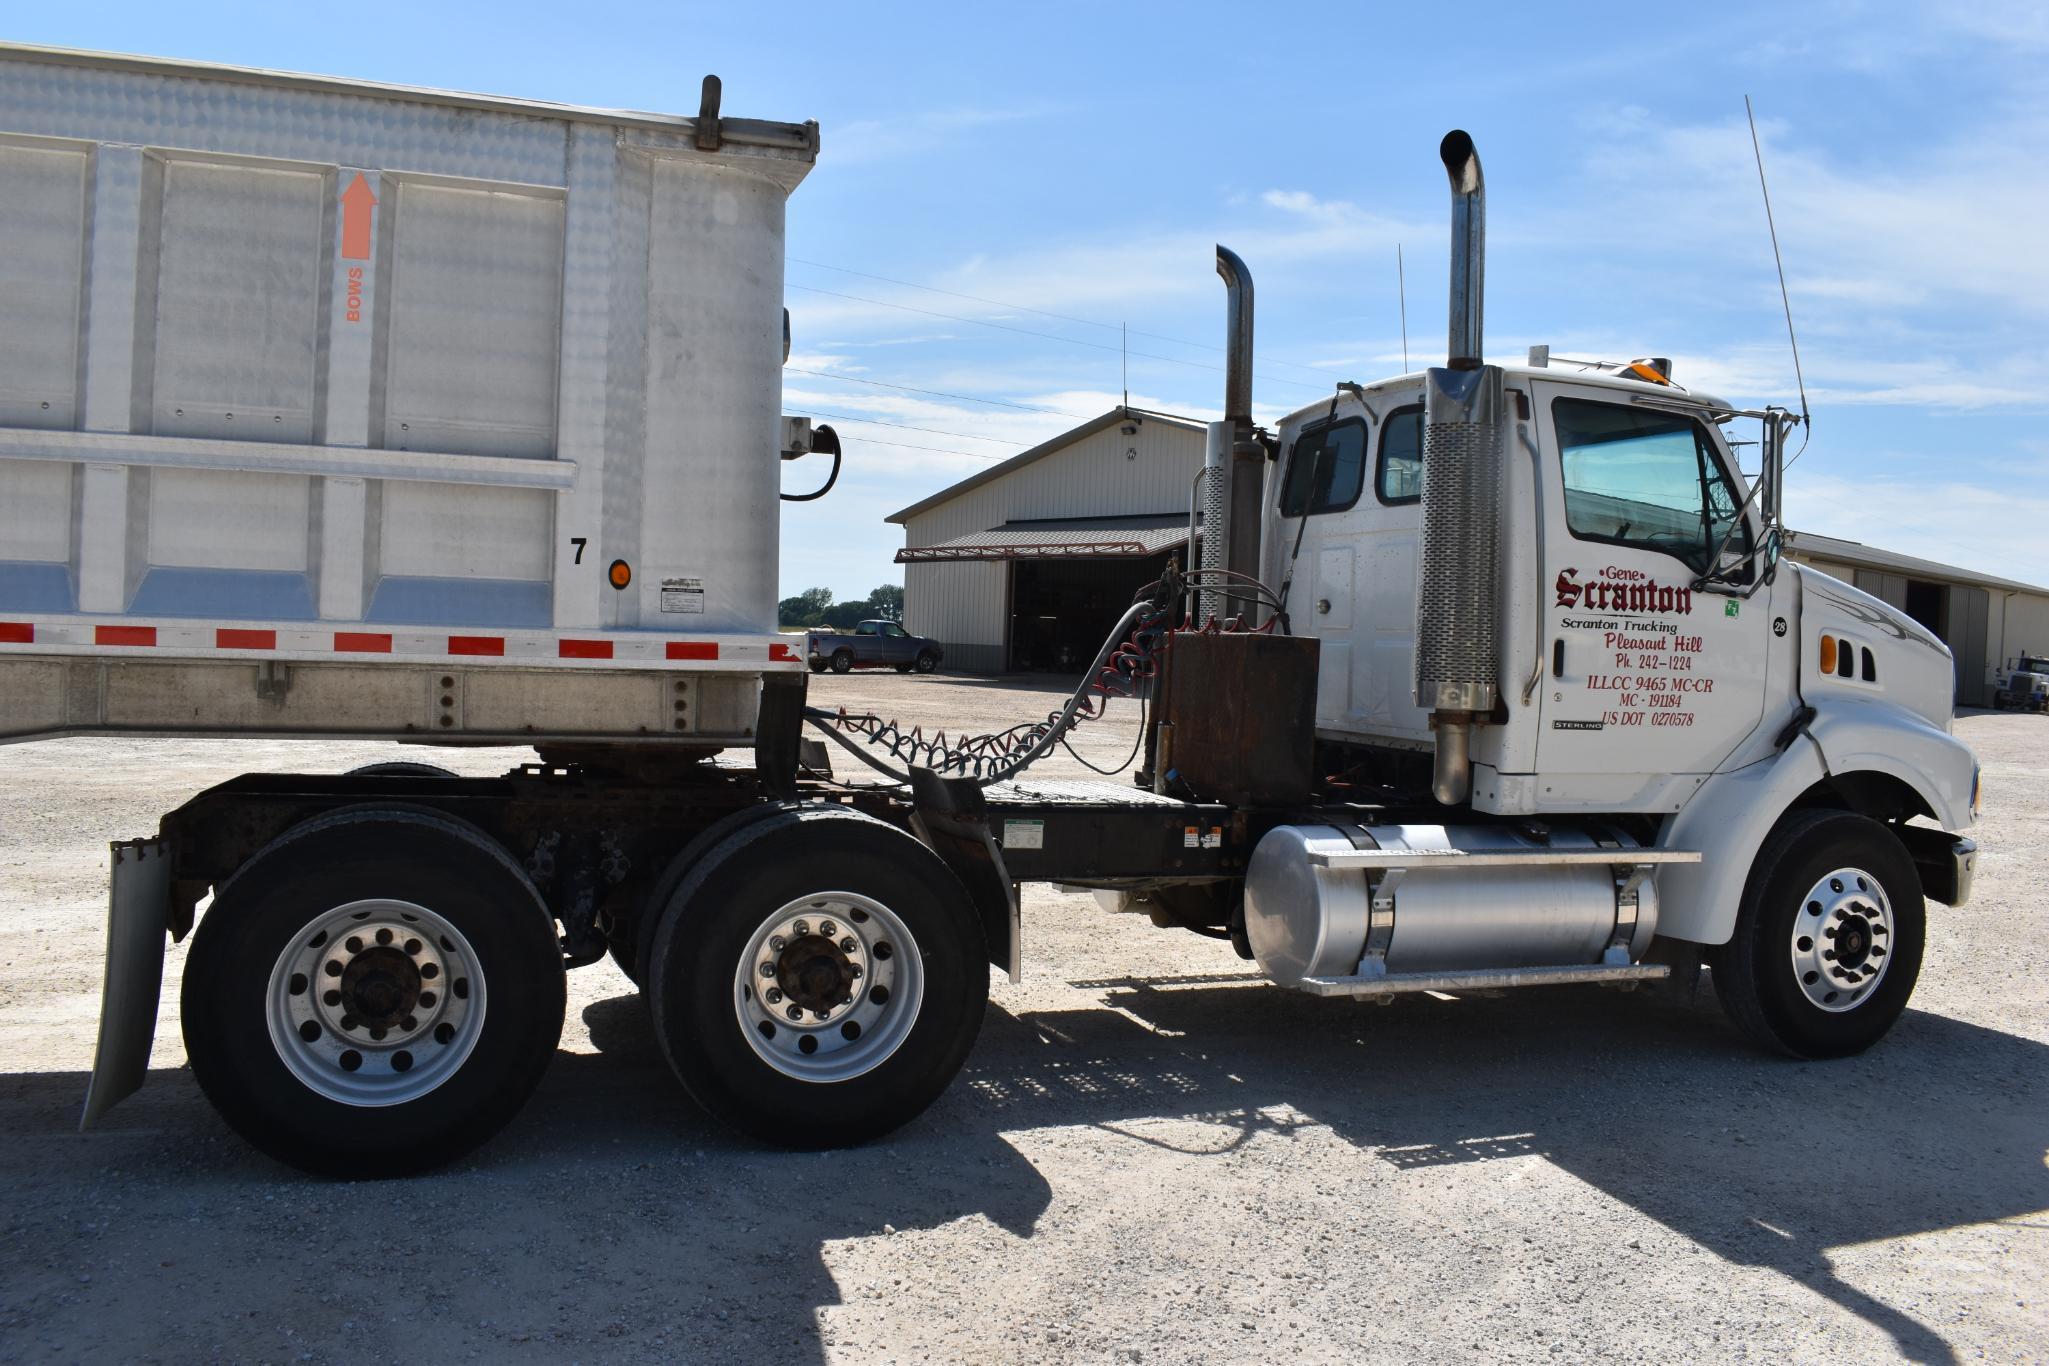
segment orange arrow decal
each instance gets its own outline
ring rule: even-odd
[[[369,260],[374,210],[378,200],[359,171],[341,196],[343,219],[341,257],[347,260]]]

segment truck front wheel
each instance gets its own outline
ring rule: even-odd
[[[1881,1039],[1902,1013],[1918,976],[1925,936],[1925,905],[1919,880],[1907,851],[1883,823],[1842,811],[1803,810],[1790,813],[1769,836],[1753,867],[1733,938],[1711,954],[1711,966],[1718,997],[1731,1018],[1764,1047],[1799,1058],[1833,1058],[1859,1053]]]
[[[196,1080],[229,1124],[270,1156],[318,1175],[358,1178],[403,1175],[443,1164],[482,1143],[514,1115],[537,1083],[558,1044],[565,1003],[564,972],[553,919],[520,867],[482,833],[462,823],[416,810],[356,808],[308,821],[259,852],[227,882],[200,923],[183,977],[181,1007],[187,1051]]]
[[[973,1045],[986,1005],[989,973],[980,928],[966,891],[951,871],[923,845],[890,825],[840,808],[785,811],[744,826],[698,860],[667,902],[652,948],[649,988],[656,1029],[668,1061],[688,1091],[712,1114],[764,1141],[793,1149],[856,1144],[889,1132],[922,1112],[949,1085]]]

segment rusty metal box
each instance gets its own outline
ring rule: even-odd
[[[1288,805],[1307,801],[1312,789],[1318,642],[1315,638],[1226,632],[1183,632],[1172,635],[1161,690],[1159,718],[1171,726],[1168,752],[1160,757],[1182,788],[1199,798],[1248,805]]]

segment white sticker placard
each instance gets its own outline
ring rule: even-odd
[[[662,580],[660,595],[660,612],[667,613],[703,614],[705,598],[703,579],[694,577],[670,578]]]
[[[1044,849],[1044,822],[1037,820],[1005,820],[1002,843],[1005,848],[1020,849]]]

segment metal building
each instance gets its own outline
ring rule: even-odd
[[[1903,611],[1945,640],[1956,660],[1958,706],[1985,706],[1991,704],[1995,678],[2003,666],[2022,653],[2049,653],[2049,589],[1971,571],[1849,541],[1805,532],[1790,532],[1786,557],[1839,578]]]
[[[1157,577],[1172,554],[1186,555],[1192,486],[1202,464],[1206,428],[1190,419],[1123,406],[904,508],[886,519],[905,528],[906,543],[895,559],[905,566],[906,628],[942,641],[949,666],[974,671],[1082,669],[1137,588]]]

